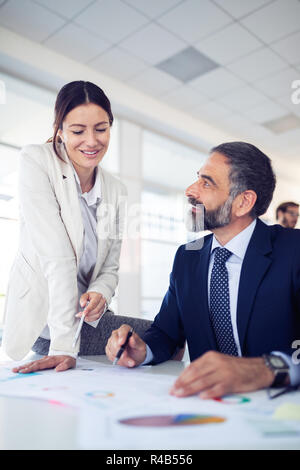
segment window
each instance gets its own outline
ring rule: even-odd
[[[2,327],[3,321],[3,312],[9,272],[15,255],[18,242],[19,231],[18,228],[18,206],[16,194],[18,155],[18,150],[6,145],[0,145],[0,231],[1,235],[0,254],[1,263],[0,264],[0,328]]]
[[[169,284],[169,278],[175,254],[179,246],[192,238],[185,228],[184,220],[186,205],[185,189],[197,178],[196,174],[204,161],[205,155],[188,147],[147,131],[143,135],[143,182],[142,205],[141,242],[141,315],[145,318],[153,319],[160,309],[161,303]]]

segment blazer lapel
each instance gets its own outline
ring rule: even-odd
[[[245,255],[241,271],[237,305],[237,324],[242,354],[245,350],[245,338],[250,317],[257,290],[261,282],[272,262],[271,257],[265,256],[272,251],[272,246],[270,237],[270,233],[267,226],[258,219],[257,224],[251,239]]]
[[[58,162],[61,168],[60,172],[60,187],[62,188],[61,211],[61,215],[65,225],[75,252],[78,265],[83,249],[83,236],[84,232],[81,212],[76,183],[72,167],[63,145],[60,145],[60,154],[66,163]]]
[[[201,319],[201,329],[200,334],[205,335],[212,350],[216,350],[217,346],[215,337],[214,332],[211,325],[209,313],[208,296],[208,272],[211,250],[212,237],[204,246],[200,251],[199,255],[198,272],[195,278],[200,281],[195,290],[196,297],[196,303],[201,306],[201,309],[199,319]]]

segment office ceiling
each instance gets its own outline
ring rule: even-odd
[[[298,162],[300,154],[300,104],[292,103],[292,83],[300,78],[300,0],[78,0],[0,0],[0,25],[103,73],[111,76],[163,102],[234,136],[275,150],[289,161]]]

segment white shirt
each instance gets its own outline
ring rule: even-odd
[[[226,266],[228,273],[229,292],[230,300],[230,310],[233,333],[239,356],[241,356],[241,349],[238,335],[237,324],[237,303],[239,283],[242,265],[246,251],[256,225],[256,218],[254,221],[225,245],[222,247],[213,234],[213,241],[212,239],[211,253],[208,272],[208,301],[210,305],[210,284],[211,274],[213,266],[215,253],[212,251],[218,247],[228,249],[232,254],[226,262]]]
[[[96,228],[97,224],[97,218],[96,214],[98,205],[101,201],[101,182],[98,168],[96,168],[96,175],[95,184],[89,192],[82,193],[79,178],[73,166],[74,175],[76,182],[77,189],[82,216],[84,229],[83,246],[83,251],[80,259],[77,277],[78,293],[78,310],[74,314],[82,310],[79,301],[82,294],[87,290],[95,265],[97,256],[98,244],[98,240]],[[42,338],[50,340],[50,332],[47,324],[40,335]],[[63,351],[51,351],[51,355],[71,355]],[[96,327],[100,319],[93,322],[89,322],[89,325]]]

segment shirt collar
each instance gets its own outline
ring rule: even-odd
[[[249,243],[256,225],[257,220],[256,219],[243,230],[228,242],[226,245],[222,246],[217,240],[213,234],[213,237],[211,249],[211,254],[214,249],[218,247],[227,249],[237,256],[243,260]]]
[[[98,167],[95,168],[96,174],[95,182],[94,185],[89,192],[82,193],[80,182],[78,175],[72,163],[71,163],[74,174],[74,176],[76,181],[78,194],[86,201],[88,206],[94,205],[94,204],[98,203],[102,196],[101,189],[101,185],[100,172]]]

